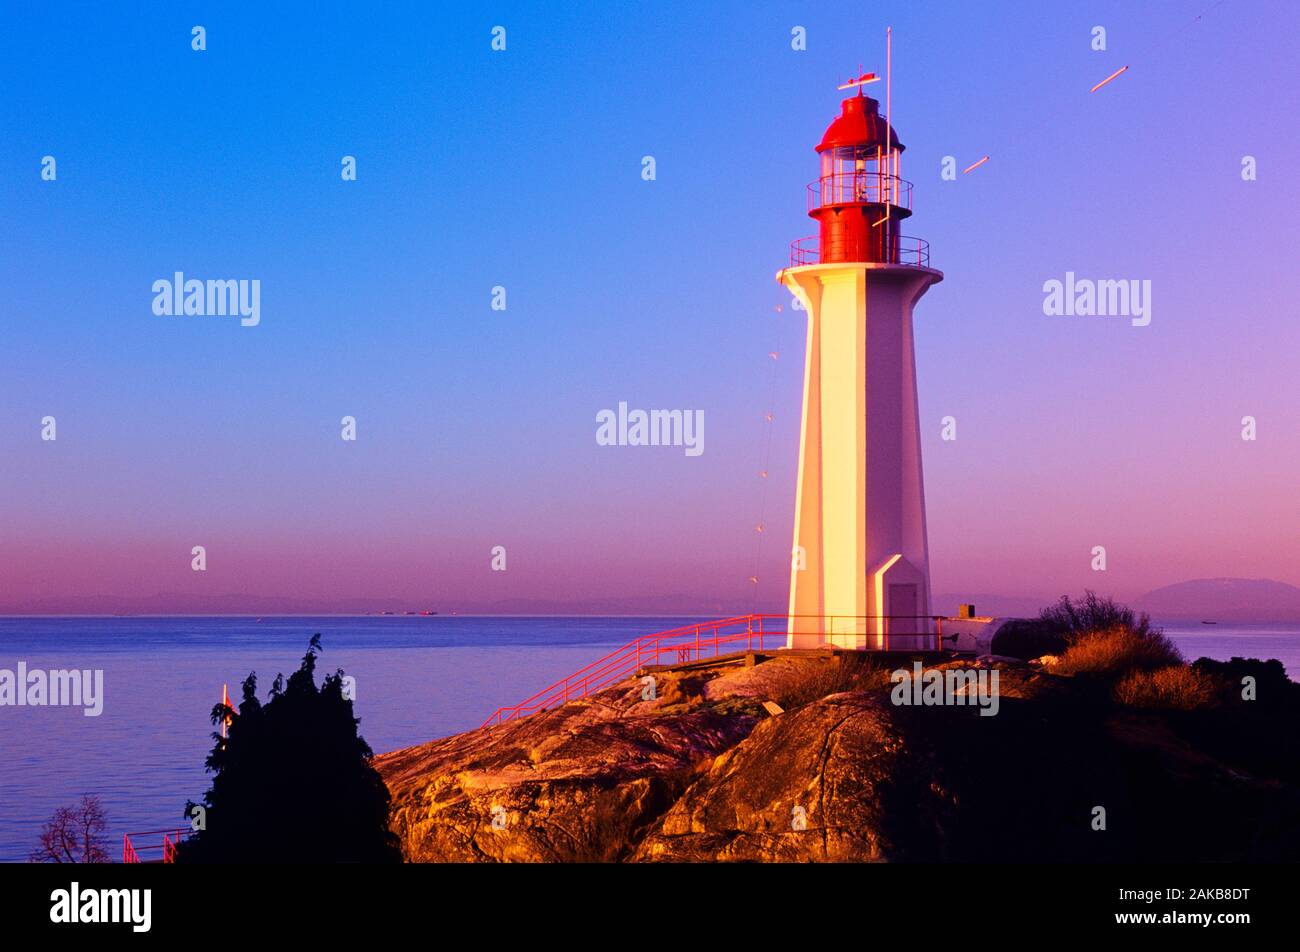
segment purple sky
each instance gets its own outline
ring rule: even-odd
[[[79,597],[249,593],[307,599],[403,599],[446,609],[524,598],[593,604],[680,594],[724,610],[781,605],[786,594],[804,323],[773,279],[792,239],[811,233],[803,186],[817,174],[813,147],[839,107],[835,85],[858,67],[883,71],[883,28],[894,25],[894,111],[917,210],[906,230],[927,239],[945,279],[917,308],[917,352],[934,591],[1046,596],[1091,587],[1127,596],[1186,578],[1223,575],[1300,580],[1300,396],[1296,248],[1300,8],[1286,1],[1229,4],[1096,2],[1068,11],[1007,3],[900,4],[888,15],[847,3],[795,8],[653,4],[608,13],[434,13],[422,5],[384,23],[363,13],[190,12],[130,25],[106,10],[15,16],[0,40],[0,209],[0,607]],[[261,322],[153,315],[151,284],[174,274],[261,280]],[[619,405],[704,410],[705,449],[597,446],[596,413]],[[1081,277],[1151,281],[1152,321],[1044,315],[1043,282]],[[963,168],[987,153],[990,162],[952,182],[940,178],[945,155]],[[340,181],[340,156],[357,156],[358,181]],[[208,50],[189,49],[193,22],[207,25]],[[493,24],[508,27],[507,51],[489,50]],[[358,441],[339,439],[341,416],[358,418]],[[208,571],[190,571],[192,546],[207,546]],[[1092,546],[1107,547],[1107,573],[1091,571]],[[1123,64],[1132,69],[1094,94],[1087,89]],[[57,181],[40,180],[43,155],[57,157]],[[40,440],[43,416],[57,417],[57,441]],[[790,49],[793,26],[807,27],[807,51]],[[941,419],[957,417],[957,440],[940,440]],[[1094,25],[1106,26],[1107,51],[1090,49]],[[490,569],[495,545],[507,548],[507,572]],[[1257,418],[1258,439],[1240,439],[1244,415]],[[494,285],[507,288],[507,310],[490,308]],[[642,156],[655,156],[657,180],[642,180]],[[1245,155],[1257,159],[1258,180],[1242,181]]]

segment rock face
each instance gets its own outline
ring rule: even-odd
[[[410,861],[614,861],[627,858],[635,844],[694,779],[695,768],[744,739],[758,719],[740,710],[726,713],[707,708],[660,713],[661,701],[642,702],[640,683],[633,682],[547,712],[490,729],[481,729],[378,757],[375,762],[394,796],[390,824]]]
[[[659,674],[659,698],[645,702],[635,681],[527,719],[384,755],[375,762],[393,794],[392,826],[411,861],[1127,861],[1300,858],[1300,790],[1293,782],[1259,775],[1207,755],[1186,738],[1193,727],[1118,707],[1100,687],[1023,664],[999,664],[1000,706],[996,716],[981,717],[976,706],[902,707],[893,705],[883,671],[848,672],[836,658],[782,659],[751,667]],[[771,718],[760,701],[776,700],[787,712]],[[1105,829],[1097,829],[1097,808],[1104,809]]]
[[[745,741],[718,757],[651,829],[632,857],[638,860],[884,860],[897,850],[887,831],[888,789],[907,745],[878,697],[861,694],[837,694],[760,724]],[[933,808],[942,797],[931,797]]]
[[[1060,774],[1048,755],[1054,746],[1047,733],[1070,745],[1072,756],[1087,756],[1088,738],[1059,736],[1061,725],[1048,726],[1056,687],[1028,672],[1003,666],[999,715],[982,718],[975,707],[897,707],[883,689],[834,694],[759,725],[745,740],[714,761],[641,842],[635,860],[892,861],[1011,859],[1044,834],[1025,818],[1078,832],[1073,838],[1086,845],[1087,822],[1067,823],[1067,816],[1087,817],[1086,804],[1073,802],[1069,790],[1055,787]],[[1027,691],[1038,696],[1033,705],[1025,700]]]

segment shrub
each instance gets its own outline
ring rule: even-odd
[[[1246,703],[1256,708],[1274,710],[1290,708],[1300,710],[1300,687],[1288,679],[1284,665],[1278,660],[1247,659],[1235,656],[1228,662],[1202,657],[1191,666],[1204,674],[1214,676],[1220,682],[1222,699],[1229,704],[1243,703],[1244,677],[1254,678],[1254,699]]]
[[[1216,702],[1221,685],[1217,679],[1195,668],[1182,665],[1173,665],[1165,668],[1133,671],[1115,686],[1115,699],[1126,706],[1156,710],[1189,711],[1211,706]]]
[[[1280,661],[1235,657],[1228,661],[1200,658],[1191,667],[1219,684],[1218,705],[1184,728],[1198,749],[1258,776],[1300,785],[1300,685],[1288,679],[1285,668]],[[1249,693],[1243,678],[1253,678]]]
[[[799,659],[783,674],[775,691],[775,701],[783,708],[789,710],[834,694],[872,686],[877,679],[882,684],[887,683],[887,677],[866,651],[840,654],[828,659],[815,658]]]
[[[358,732],[351,699],[344,694],[342,671],[326,676],[318,689],[313,677],[320,640],[315,635],[300,667],[287,681],[277,676],[265,705],[257,699],[255,674],[245,680],[238,712],[220,703],[212,710],[213,725],[229,720],[228,738],[214,732],[214,745],[206,764],[215,775],[203,801],[205,827],[179,846],[177,862],[393,862],[402,859],[396,838],[387,827],[390,793],[371,763],[372,751]],[[195,815],[192,803],[186,805],[186,820]]]
[[[1175,665],[1181,665],[1183,661],[1181,654],[1173,643],[1159,631],[1136,631],[1121,625],[1076,636],[1052,670],[1061,673],[1113,677],[1136,671],[1150,671]]]
[[[1065,635],[1056,627],[1045,623],[1039,619],[1013,619],[1003,624],[994,635],[990,647],[990,653],[1028,660],[1047,655],[1056,655],[1062,653],[1068,645]]]
[[[991,653],[1029,660],[1046,655],[1061,655],[1075,641],[1091,633],[1123,628],[1142,638],[1160,634],[1151,627],[1149,617],[1117,603],[1112,598],[1100,596],[1088,589],[1082,598],[1076,600],[1064,595],[1055,605],[1043,609],[1036,619],[1015,619],[1004,624],[994,635],[990,647]]]
[[[703,695],[707,679],[701,676],[680,675],[676,676],[669,676],[665,678],[661,676],[660,681],[663,686],[657,687],[658,696],[661,700],[663,707],[678,705],[692,705],[699,702]]]
[[[1100,597],[1091,590],[1086,590],[1083,598],[1075,600],[1063,595],[1056,605],[1044,609],[1040,612],[1039,621],[1046,630],[1059,632],[1069,641],[1086,634],[1124,627],[1141,638],[1153,632],[1149,616],[1118,604],[1111,597]]]

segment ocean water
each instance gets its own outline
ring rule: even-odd
[[[209,784],[203,763],[212,742],[209,714],[226,682],[236,700],[243,677],[256,670],[262,698],[277,673],[295,670],[313,632],[323,635],[318,674],[340,668],[355,678],[360,731],[377,753],[476,727],[499,706],[516,703],[635,637],[684,624],[685,618],[560,618],[369,616],[364,617],[172,618],[0,618],[0,669],[15,670],[21,660],[30,670],[103,669],[104,707],[100,717],[86,717],[80,708],[0,707],[0,861],[24,861],[37,842],[40,827],[57,807],[74,804],[83,792],[100,795],[108,813],[110,857],[117,859],[124,832],[180,826],[186,799],[199,800]],[[1281,659],[1293,679],[1300,679],[1300,626],[1216,626],[1165,626],[1187,658],[1244,656]]]
[[[1233,656],[1264,659],[1275,658],[1283,663],[1291,680],[1300,682],[1300,624],[1269,624],[1251,625],[1222,623],[1210,625],[1156,622],[1177,645],[1187,661],[1192,662],[1201,657],[1207,657],[1217,660],[1228,660]]]
[[[99,717],[85,717],[81,708],[0,707],[0,861],[24,861],[37,843],[40,827],[59,806],[76,804],[82,793],[99,794],[108,812],[110,858],[119,858],[123,833],[179,826],[186,799],[199,800],[210,782],[203,764],[212,743],[209,715],[226,682],[236,702],[240,684],[251,670],[258,674],[258,695],[264,699],[276,674],[295,671],[313,633],[323,636],[317,676],[341,668],[356,679],[355,707],[362,734],[376,753],[396,749],[479,726],[498,707],[520,701],[636,637],[684,624],[685,618],[530,618],[439,616],[366,616],[362,617],[172,618],[0,618],[0,669],[15,670],[21,660],[30,670],[103,669],[105,701]]]

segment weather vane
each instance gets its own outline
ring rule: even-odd
[[[860,87],[872,83],[880,81],[882,78],[873,72],[861,72],[861,67],[859,64],[859,74],[856,78],[852,78],[837,87],[838,90],[844,90],[856,87]]]

